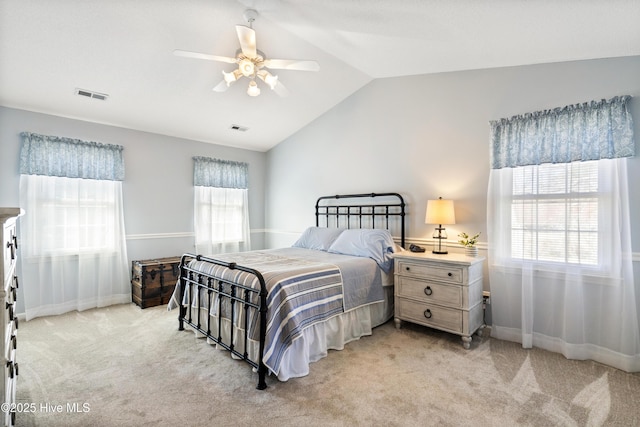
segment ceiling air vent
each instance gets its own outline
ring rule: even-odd
[[[250,128],[239,125],[234,124],[230,126],[230,129],[233,130],[238,131],[245,132]]]
[[[76,89],[76,93],[77,95],[85,97],[104,101],[107,100],[107,99],[109,95],[101,93],[91,91],[82,89]]]

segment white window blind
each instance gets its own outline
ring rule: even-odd
[[[245,227],[247,209],[246,204],[246,189],[240,189],[205,187],[197,186],[196,191],[195,214],[197,230],[197,245],[202,245],[208,242],[216,244],[225,243],[243,243],[246,238]]]
[[[38,244],[31,246],[32,252],[25,255],[34,256],[57,255],[108,251],[113,252],[119,249],[120,240],[113,237],[120,235],[116,231],[118,224],[112,212],[118,212],[120,206],[116,187],[121,184],[116,181],[82,180],[60,177],[44,177],[29,175],[24,178],[32,181],[31,186],[39,187],[29,199],[30,207],[38,213]]]
[[[516,259],[587,265],[599,265],[598,242],[598,210],[599,206],[598,183],[598,166],[596,161],[519,167],[513,170],[513,196],[511,210],[511,247],[512,257]]]

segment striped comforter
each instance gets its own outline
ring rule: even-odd
[[[221,261],[232,262],[260,271],[264,277],[268,292],[267,303],[267,323],[265,347],[263,362],[274,374],[278,373],[282,355],[295,339],[299,337],[305,328],[328,319],[345,311],[343,297],[343,273],[339,267],[334,264],[296,257],[291,252],[274,250],[270,251],[254,251],[217,256]],[[358,288],[365,289],[354,293],[364,295],[356,305],[378,301],[378,291],[368,291],[365,287],[374,287],[375,279],[380,277],[375,262],[367,259],[356,259],[359,267],[347,266],[347,276]],[[192,261],[190,265],[194,270],[220,277],[257,288],[259,284],[255,276],[202,261]],[[257,310],[252,310],[249,325],[248,336],[254,340],[259,341],[259,323]],[[209,309],[209,314],[218,317],[230,317],[230,307],[224,304],[220,310],[216,300]],[[207,307],[206,301],[198,301],[201,295],[185,296],[194,306]],[[244,312],[236,309],[234,323],[239,328],[244,324]],[[382,293],[382,283],[378,280],[377,287]],[[175,299],[170,306],[177,306]],[[351,276],[357,276],[355,280],[351,280]],[[370,267],[362,269],[363,264]],[[358,271],[357,275],[352,271]]]

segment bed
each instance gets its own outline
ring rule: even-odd
[[[401,195],[394,193],[359,194],[324,196],[317,199],[315,207],[316,224],[306,229],[291,247],[208,256],[189,254],[181,256],[180,277],[168,306],[169,310],[179,308],[179,329],[189,328],[212,344],[231,353],[232,357],[244,360],[258,373],[258,390],[267,388],[266,375],[274,375],[281,381],[309,374],[309,364],[326,356],[329,350],[341,350],[346,343],[371,334],[373,329],[393,317],[393,253],[403,249],[405,242],[405,203]]]

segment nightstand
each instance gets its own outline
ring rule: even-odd
[[[455,253],[440,255],[429,252],[421,253],[413,253],[408,251],[394,254],[395,290],[395,319],[396,328],[400,328],[403,320],[460,335],[465,349],[470,348],[472,336],[477,330],[480,334],[483,327],[483,267],[484,257],[471,257]]]

